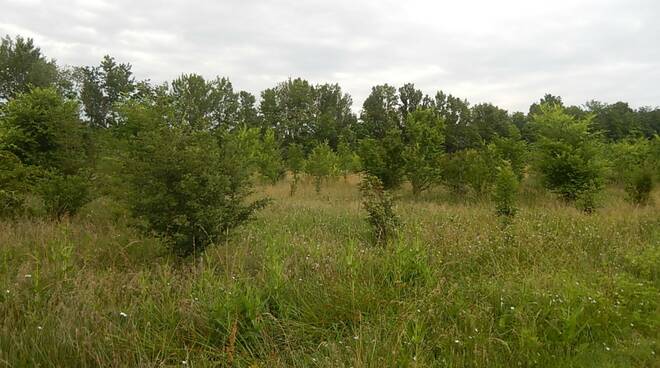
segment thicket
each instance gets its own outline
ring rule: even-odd
[[[207,79],[195,74],[185,74],[162,86],[135,80],[130,65],[106,56],[98,65],[62,69],[52,60],[47,59],[30,39],[4,37],[0,49],[0,211],[3,217],[46,214],[58,218],[72,216],[92,198],[105,195],[125,204],[142,228],[166,239],[179,254],[190,254],[220,240],[255,213],[265,202],[249,198],[253,184],[258,177],[274,185],[290,171],[292,197],[303,174],[312,177],[318,192],[329,177],[360,172],[373,186],[389,191],[409,183],[415,197],[435,186],[445,186],[456,194],[484,198],[493,191],[499,214],[515,214],[513,183],[524,183],[530,175],[539,178],[547,190],[590,213],[597,208],[599,195],[607,183],[624,189],[632,202],[646,204],[660,172],[660,114],[657,108],[632,109],[625,103],[605,104],[592,101],[582,106],[565,106],[559,96],[546,95],[527,111],[510,113],[488,102],[472,106],[465,100],[439,91],[434,95],[426,95],[410,83],[398,88],[386,84],[373,87],[359,114],[352,113],[352,100],[337,84],[312,84],[300,78],[290,79],[262,92],[259,100],[247,91],[235,91],[228,78]]]

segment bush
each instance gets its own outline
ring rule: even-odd
[[[393,199],[390,194],[384,188],[382,183],[377,177],[366,174],[362,181],[360,188],[363,197],[362,204],[367,212],[368,216],[367,220],[371,227],[374,240],[376,244],[385,244],[394,238],[400,225],[400,221],[394,210]]]
[[[165,239],[172,250],[182,256],[198,253],[225,237],[231,229],[249,220],[255,212],[267,204],[265,199],[245,204],[247,196],[251,193],[250,166],[241,160],[249,147],[239,144],[242,140],[225,137],[218,142],[209,132],[192,130],[188,127],[164,123],[158,120],[143,125],[152,127],[137,133],[130,143],[125,160],[124,172],[129,184],[128,203],[132,213],[140,222],[143,229]]]
[[[276,139],[274,130],[268,129],[262,138],[261,147],[258,157],[258,166],[260,174],[271,184],[275,184],[285,175],[285,165],[282,158],[280,146]]]
[[[14,217],[21,213],[24,207],[24,194],[27,190],[27,186],[26,181],[28,170],[13,153],[6,151],[0,151],[0,217]]]
[[[649,202],[651,192],[652,192],[654,184],[653,179],[653,171],[646,167],[641,167],[633,171],[629,178],[625,188],[630,201],[635,204],[644,205]]]
[[[290,192],[290,196],[293,196],[295,194],[300,178],[300,172],[304,169],[305,165],[305,157],[304,152],[301,145],[294,143],[288,146],[287,151],[287,159],[286,161],[288,169],[292,172],[293,178],[291,182]]]
[[[603,185],[606,165],[603,156],[600,142],[597,136],[590,132],[591,118],[578,119],[566,113],[561,106],[554,105],[541,105],[541,113],[534,115],[534,123],[538,130],[540,136],[535,148],[536,152],[535,169],[541,174],[545,187],[558,194],[566,201],[575,201],[578,206],[588,212],[595,210],[595,200]]]
[[[43,200],[46,212],[51,216],[59,219],[66,215],[72,216],[76,214],[78,210],[90,200],[89,179],[83,175],[66,175],[50,172],[45,174],[44,178],[39,181],[37,185],[37,192]]]
[[[407,115],[406,126],[406,145],[403,151],[403,157],[405,164],[405,172],[412,186],[413,193],[416,197],[422,191],[427,189],[439,180],[440,176],[440,161],[444,152],[444,120],[438,116],[432,109],[419,109]]]
[[[517,209],[515,203],[519,183],[516,174],[508,161],[504,161],[502,165],[498,169],[493,197],[496,207],[496,213],[506,219],[509,219],[515,216]]]
[[[392,128],[386,132],[385,138],[381,139],[368,138],[360,140],[359,153],[362,169],[368,175],[376,176],[381,182],[385,189],[393,189],[400,186],[405,176],[405,167],[403,157],[404,146],[401,131],[396,128]]]

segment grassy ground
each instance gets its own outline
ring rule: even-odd
[[[403,191],[397,209],[405,224],[398,241],[387,247],[369,246],[369,230],[361,212],[355,178],[328,183],[318,196],[310,183],[304,184],[295,198],[288,198],[288,182],[259,189],[276,200],[253,222],[237,231],[227,242],[211,248],[202,258],[181,262],[164,254],[158,241],[138,235],[126,225],[127,220],[113,215],[113,203],[98,199],[75,218],[59,222],[28,220],[0,224],[0,366],[17,367],[131,366],[351,367],[524,367],[534,366],[571,367],[658,367],[660,350],[660,207],[636,208],[617,198],[621,194],[613,191],[597,214],[586,215],[546,197],[537,199],[525,194],[520,214],[508,229],[500,225],[489,202],[472,201],[467,203],[439,190],[415,200]]]

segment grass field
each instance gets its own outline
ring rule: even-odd
[[[660,193],[655,192],[655,205],[638,208],[623,201],[621,193],[611,188],[601,209],[593,215],[586,215],[547,196],[536,197],[523,193],[519,215],[509,227],[501,226],[489,201],[464,201],[439,190],[411,199],[408,189],[401,191],[397,209],[404,223],[399,240],[386,247],[371,246],[355,178],[328,183],[317,196],[311,183],[304,183],[295,198],[289,198],[288,182],[259,189],[257,194],[271,196],[275,201],[252,222],[236,231],[226,242],[210,248],[201,258],[180,261],[166,254],[159,242],[132,231],[119,206],[106,199],[95,200],[74,218],[57,222],[34,220],[0,223],[0,366],[15,367],[203,367],[222,366],[255,367],[660,367]]]

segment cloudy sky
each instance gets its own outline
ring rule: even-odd
[[[455,0],[451,1],[327,0],[217,0],[0,0],[0,34],[31,36],[47,55],[66,65],[96,65],[105,53],[131,63],[137,78],[160,82],[170,80],[182,73],[196,72],[207,77],[228,76],[236,88],[256,93],[289,77],[302,77],[314,82],[336,82],[352,95],[357,111],[372,85],[386,83],[398,86],[410,80],[429,95],[440,89],[475,102],[492,102],[510,110],[527,110],[529,104],[547,92],[561,95],[568,104],[581,104],[590,99],[612,102],[623,99],[635,106],[660,105],[660,0]]]

